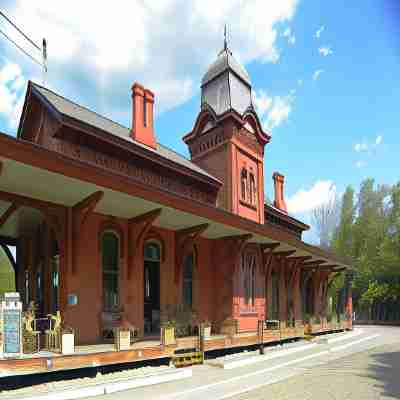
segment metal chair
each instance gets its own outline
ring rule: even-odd
[[[62,320],[60,311],[57,311],[55,315],[49,314],[47,316],[49,319],[50,329],[45,330],[45,346],[47,350],[61,350],[61,324]]]

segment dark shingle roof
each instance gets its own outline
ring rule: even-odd
[[[119,137],[135,145],[156,153],[162,157],[187,168],[193,171],[219,182],[219,180],[184,157],[171,149],[157,142],[157,149],[154,149],[132,139],[129,129],[113,121],[71,101],[42,86],[32,83],[32,85],[44,98],[50,104],[60,113],[111,134]]]

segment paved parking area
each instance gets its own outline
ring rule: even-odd
[[[255,389],[237,396],[229,397],[233,400],[242,400],[246,399],[259,400],[263,399],[286,400],[307,400],[311,399],[334,400],[360,399],[364,400],[381,399],[400,399],[400,342],[381,346],[318,366],[308,367],[303,365],[304,373],[280,382]]]

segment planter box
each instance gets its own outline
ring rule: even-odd
[[[114,337],[115,335],[115,342],[116,348],[118,351],[123,350],[128,350],[130,347],[130,334],[131,336],[130,330],[118,329],[117,328]]]
[[[175,328],[173,327],[169,327],[171,328],[162,328],[162,344],[165,345],[173,345],[176,343],[175,338]]]
[[[220,331],[221,334],[224,334],[230,336],[236,335],[238,332],[238,321],[234,319],[226,319],[222,324]]]
[[[206,339],[210,338],[211,336],[211,326],[203,326],[202,329],[203,338]]]
[[[74,352],[74,334],[72,333],[65,333],[61,335],[61,353],[66,355],[67,354],[73,354]]]

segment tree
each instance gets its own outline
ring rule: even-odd
[[[351,186],[347,186],[341,202],[340,220],[336,230],[333,237],[332,244],[333,249],[339,254],[343,256],[352,256],[352,245],[353,239],[352,234],[353,234],[352,230],[355,216],[354,195],[354,191]]]
[[[325,248],[329,248],[331,243],[332,238],[338,224],[339,220],[340,201],[339,201],[334,185],[331,186],[329,190],[328,200],[320,205],[313,209],[311,215],[312,223],[317,229],[320,241],[320,246]]]

